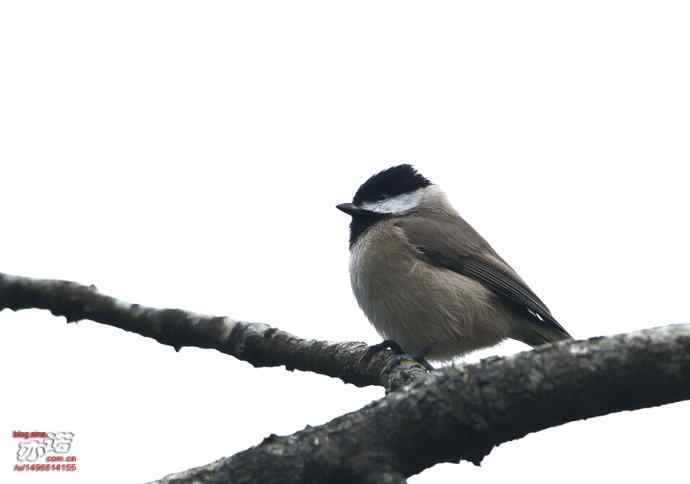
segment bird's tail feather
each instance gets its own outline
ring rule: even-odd
[[[512,332],[511,338],[518,340],[533,347],[572,338],[570,334],[560,328],[546,324],[542,322],[531,321],[528,323],[516,324]]]

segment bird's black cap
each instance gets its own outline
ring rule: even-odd
[[[374,202],[406,193],[431,185],[430,181],[422,175],[410,164],[403,164],[391,167],[372,176],[364,183],[358,189],[353,199],[354,205],[360,205],[365,202]]]

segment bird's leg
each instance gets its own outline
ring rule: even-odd
[[[433,371],[434,367],[426,360],[426,357],[429,353],[433,346],[433,344],[431,344],[421,349],[422,350],[414,354],[409,354],[402,352],[398,353],[394,358],[395,364],[400,364],[405,361],[413,361],[418,363],[424,367],[428,371]]]
[[[429,345],[416,354],[407,354],[396,341],[389,339],[375,345],[369,346],[364,356],[364,358],[376,353],[389,349],[395,353],[393,364],[398,365],[405,361],[415,361],[429,371],[434,371],[433,367],[425,358],[430,351],[433,345]]]
[[[369,346],[366,351],[362,356],[360,360],[361,361],[368,359],[375,354],[389,349],[397,355],[403,354],[404,352],[399,344],[393,340],[387,339],[378,344]]]
[[[376,353],[388,349],[392,351],[397,354],[403,354],[404,352],[400,345],[396,341],[389,339],[387,339],[378,344],[374,345],[368,347],[367,352],[370,353]]]

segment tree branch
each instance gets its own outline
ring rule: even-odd
[[[322,426],[306,429],[289,436],[279,437],[272,435],[255,447],[205,466],[168,476],[152,484],[289,483],[324,482],[370,482],[372,468],[389,482],[400,482],[399,475],[410,476],[437,463],[468,460],[477,464],[498,444],[520,438],[530,433],[572,421],[624,410],[632,410],[674,402],[690,398],[690,325],[678,325],[583,341],[567,341],[504,358],[490,358],[473,365],[444,368],[357,411],[337,418]]]
[[[34,279],[0,274],[0,309],[48,308],[53,314],[65,316],[67,320],[90,319],[144,335],[178,348],[184,345],[216,349],[261,367],[278,365],[330,375],[357,385],[379,384],[397,390],[357,411],[341,416],[322,426],[308,428],[289,436],[269,436],[255,447],[201,467],[165,477],[156,484],[226,483],[383,482],[397,483],[439,462],[456,462],[463,459],[478,463],[498,444],[574,420],[690,399],[690,325],[670,326],[584,341],[567,341],[504,358],[490,358],[473,365],[447,368],[426,374],[420,365],[394,366],[391,353],[368,355],[364,343],[332,343],[302,339],[260,323],[245,323],[228,318],[202,315],[175,309],[157,309],[123,302],[98,293],[95,288],[64,281]]]
[[[177,350],[184,346],[211,348],[248,362],[256,367],[283,366],[290,370],[310,371],[337,378],[357,386],[380,385],[390,391],[409,383],[427,371],[419,364],[393,365],[393,354],[388,351],[370,354],[365,343],[357,342],[336,343],[316,340],[306,340],[265,324],[244,322],[227,317],[204,315],[178,309],[159,309],[126,302],[99,293],[94,286],[86,286],[68,281],[29,278],[0,273],[0,310],[7,308],[17,310],[36,308],[50,310],[53,315],[66,317],[68,323],[87,319],[152,338]]]

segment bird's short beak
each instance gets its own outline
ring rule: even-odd
[[[355,205],[351,203],[343,203],[338,205],[337,204],[336,208],[343,212],[352,216],[361,211],[361,209]]]

